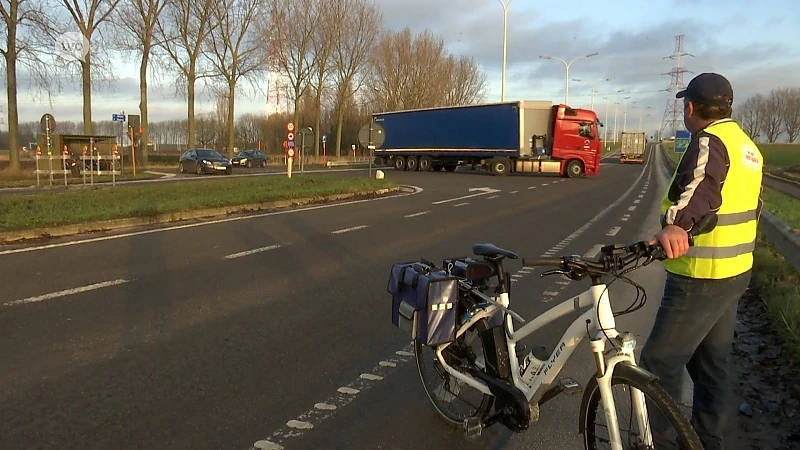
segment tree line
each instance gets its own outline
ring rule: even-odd
[[[18,72],[22,72],[36,94],[51,98],[58,95],[68,81],[80,82],[83,103],[81,128],[84,134],[93,134],[92,94],[114,79],[113,58],[135,58],[139,66],[139,111],[142,123],[142,142],[149,142],[157,126],[148,119],[148,82],[154,72],[173,81],[176,97],[187,102],[184,136],[187,146],[196,146],[200,140],[231,153],[242,133],[237,131],[235,109],[237,94],[266,98],[263,82],[271,72],[280,76],[288,87],[292,120],[299,126],[312,126],[317,154],[322,133],[336,136],[331,143],[332,154],[339,156],[353,117],[368,111],[467,104],[482,101],[486,88],[486,79],[473,58],[449,54],[441,38],[426,31],[416,34],[407,29],[395,31],[384,28],[381,10],[369,0],[0,0],[0,15],[5,23],[0,26],[0,52],[6,70],[11,168],[18,168],[21,140],[18,113]],[[65,58],[63,48],[66,32],[80,33],[90,44],[84,57]],[[214,113],[196,114],[197,92],[208,87],[218,100]],[[262,134],[266,141],[271,133],[265,117]],[[215,123],[213,140],[207,126],[212,117]]]
[[[734,108],[734,117],[741,127],[754,141],[759,142],[773,143],[784,140],[789,143],[794,143],[800,135],[800,87],[781,87],[771,91],[766,95],[759,93],[751,96],[744,100],[740,106]]]

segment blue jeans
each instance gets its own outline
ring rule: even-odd
[[[694,390],[691,421],[706,450],[726,448],[723,439],[730,409],[730,397],[729,362],[737,313],[738,302],[748,287],[751,275],[750,271],[737,276],[721,280],[694,279],[667,273],[663,297],[651,332],[641,352],[640,366],[659,377],[659,383],[676,402],[681,402],[683,371],[685,366],[694,384]]]

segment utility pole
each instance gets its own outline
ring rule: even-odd
[[[668,75],[672,78],[668,89],[670,96],[665,106],[664,114],[659,132],[659,137],[663,137],[663,130],[669,126],[670,134],[668,137],[674,136],[678,127],[678,123],[683,121],[683,104],[681,99],[676,99],[675,94],[685,88],[684,79],[683,75],[688,72],[692,73],[683,67],[683,56],[689,56],[694,57],[694,55],[684,52],[683,45],[684,35],[677,35],[675,38],[675,48],[673,54],[663,58],[675,60],[675,65],[669,72],[661,75]]]

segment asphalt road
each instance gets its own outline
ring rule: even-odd
[[[580,442],[577,426],[579,396],[556,398],[542,408],[542,419],[525,434],[513,435],[499,425],[489,429],[477,441],[465,441],[460,431],[446,428],[428,404],[411,358],[408,339],[391,324],[387,276],[393,262],[467,255],[473,242],[491,242],[525,255],[594,253],[600,244],[650,238],[656,224],[655,207],[665,185],[660,152],[645,165],[604,164],[600,177],[573,180],[546,176],[496,177],[484,174],[386,172],[389,177],[420,188],[416,194],[230,219],[196,225],[52,242],[33,247],[0,247],[0,267],[4,276],[0,299],[0,448],[178,448],[245,449],[271,441],[287,449],[530,448],[576,448]],[[520,260],[510,262],[507,269],[518,275],[511,305],[528,320],[588,285],[563,285],[557,279],[519,273]],[[662,273],[658,263],[636,272],[652,298],[645,309],[618,320],[620,327],[638,333],[642,344],[656,309]],[[584,344],[564,369],[564,374],[584,383],[592,372],[591,358]],[[553,345],[568,322],[560,321],[529,341]],[[615,284],[611,291],[616,307],[628,306],[636,291]],[[357,395],[338,392],[343,387],[358,389]]]
[[[763,184],[781,192],[792,197],[800,199],[800,185],[765,176],[763,178]]]

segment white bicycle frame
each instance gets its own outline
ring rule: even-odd
[[[512,316],[525,321],[508,308],[510,302],[509,293],[500,294],[498,298],[493,298],[474,290],[474,294],[491,303],[457,330],[456,339],[482,319],[490,317],[499,310],[506,312],[504,326],[506,334],[513,383],[525,396],[529,402],[536,397],[536,403],[553,383],[579,343],[589,336],[597,365],[596,375],[609,432],[612,449],[622,449],[615,406],[611,391],[611,380],[614,369],[618,363],[636,364],[633,350],[635,343],[621,346],[617,354],[607,360],[604,353],[606,340],[619,337],[610,303],[607,285],[600,284],[592,286],[586,291],[555,306],[515,331]],[[531,364],[520,374],[520,361],[516,353],[516,344],[544,326],[566,315],[590,307],[570,325],[549,358],[540,365],[535,374],[531,373],[535,365]],[[488,395],[494,395],[485,383],[448,365],[441,352],[453,342],[435,346],[436,359],[451,376]],[[644,444],[653,445],[644,397],[640,391],[633,389],[633,412]],[[523,379],[531,379],[529,384]]]

